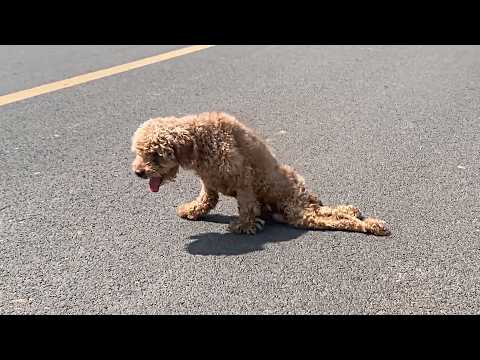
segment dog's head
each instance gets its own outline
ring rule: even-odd
[[[166,182],[174,180],[179,170],[179,164],[176,158],[174,148],[167,143],[168,135],[163,137],[151,123],[147,122],[138,129],[133,136],[131,149],[136,156],[132,164],[132,171],[139,177],[145,179],[149,179],[149,183],[150,191],[154,192],[158,192],[160,186]]]

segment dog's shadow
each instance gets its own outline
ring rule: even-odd
[[[212,232],[196,234],[189,238],[195,240],[188,244],[186,248],[189,253],[193,255],[224,255],[228,256],[235,255],[240,255],[252,252],[264,250],[264,244],[288,241],[297,238],[307,231],[271,221],[267,221],[263,230],[254,236],[250,235],[241,235],[229,233],[216,233]],[[227,224],[236,217],[216,214],[206,216],[200,221],[215,222],[213,223]]]

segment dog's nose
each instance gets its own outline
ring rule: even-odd
[[[135,170],[135,174],[139,177],[143,178],[145,175],[145,170],[141,169],[142,170]]]

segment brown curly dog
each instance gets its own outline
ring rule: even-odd
[[[279,164],[263,141],[251,130],[231,116],[224,113],[211,112],[177,118],[171,117],[151,119],[138,128],[132,139],[132,150],[137,155],[131,167],[137,176],[148,180],[151,192],[157,192],[162,184],[175,178],[180,166],[185,169],[192,170],[201,178],[202,188],[196,200],[180,206],[177,212],[180,217],[195,221],[205,215],[217,205],[219,193],[237,198],[239,219],[230,223],[229,230],[235,233],[253,234],[262,229],[266,218],[271,217],[277,221],[287,223],[297,227],[316,229],[354,231],[388,236],[389,232],[383,221],[372,218],[362,219],[359,209],[350,205],[331,207],[323,206],[320,200],[312,193],[306,190],[303,178],[289,166]]]

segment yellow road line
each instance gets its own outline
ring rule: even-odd
[[[19,101],[36,96],[85,83],[91,81],[117,74],[159,62],[167,60],[195,52],[206,49],[215,45],[196,45],[179,49],[153,56],[128,63],[104,69],[58,81],[28,89],[5,95],[0,96],[0,106]]]

